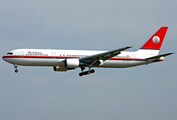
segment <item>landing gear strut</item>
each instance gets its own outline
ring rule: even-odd
[[[80,75],[78,76],[89,75],[90,73],[94,73],[96,71],[93,69],[90,70],[90,69],[87,71],[82,71],[86,68],[81,68],[82,72],[78,74]]]
[[[13,64],[15,65],[13,65],[15,69],[15,73],[17,73],[18,72],[17,65]]]

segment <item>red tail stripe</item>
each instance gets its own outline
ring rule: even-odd
[[[158,49],[159,50],[160,49],[164,39],[165,35],[167,31],[168,27],[161,27],[147,42],[140,48],[143,49]],[[154,41],[153,40],[154,38],[158,38],[157,39],[157,41]],[[160,40],[159,42],[158,39],[159,40],[158,37],[160,38]]]

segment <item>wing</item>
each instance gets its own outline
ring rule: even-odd
[[[89,66],[96,65],[96,66],[100,64],[101,64],[100,61],[101,60],[105,61],[121,53],[121,51],[123,51],[132,47],[133,46],[126,46],[126,47],[110,51],[101,53],[99,54],[94,55],[82,58],[79,59],[81,63],[83,63],[85,65]]]
[[[165,54],[159,55],[148,58],[145,59],[148,61],[152,61],[160,59],[162,57],[164,57],[175,53],[167,53]]]

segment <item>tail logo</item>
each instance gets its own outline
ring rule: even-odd
[[[143,49],[151,49],[152,51],[152,49],[156,50],[160,50],[161,46],[163,41],[168,28],[169,27],[161,27],[147,42],[140,48]]]
[[[158,36],[154,36],[153,39],[152,39],[155,44],[158,44],[160,42],[160,38]]]

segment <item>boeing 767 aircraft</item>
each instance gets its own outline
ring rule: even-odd
[[[122,48],[110,51],[106,51],[76,50],[68,50],[46,49],[20,49],[12,50],[2,57],[3,60],[9,63],[13,64],[16,73],[18,72],[17,67],[17,65],[28,66],[49,66],[53,67],[54,71],[65,71],[70,70],[81,67],[81,73],[80,71],[79,76],[87,75],[91,73],[94,73],[95,71],[92,67],[111,68],[124,68],[137,66],[141,65],[145,65],[156,62],[163,61],[165,56],[167,56],[172,54],[174,53],[169,53],[158,55],[160,49],[166,33],[168,28],[169,27],[161,27],[140,49],[134,52],[124,52],[124,50],[131,48],[131,46],[127,46]],[[85,70],[86,67],[88,67],[88,70]]]

